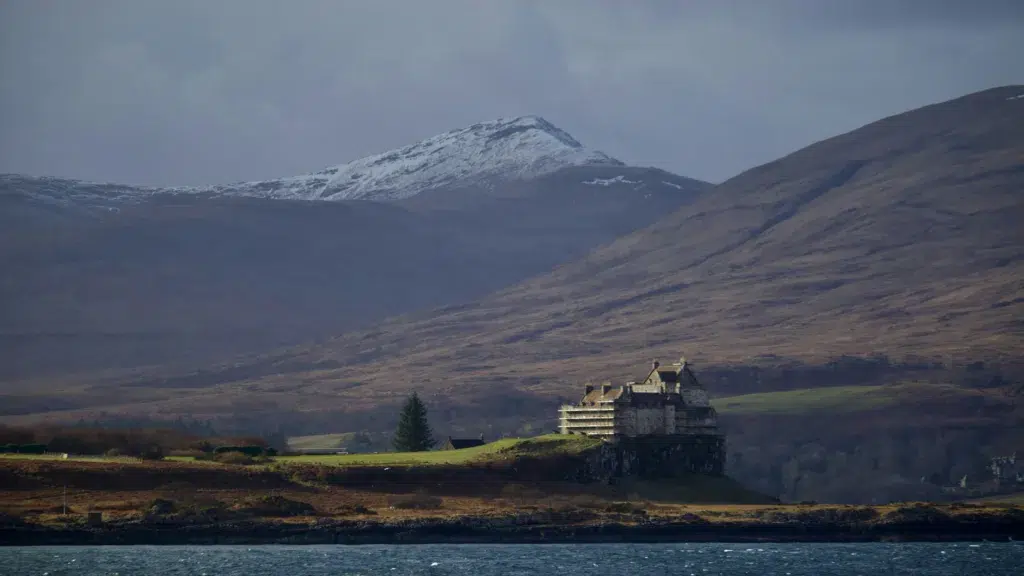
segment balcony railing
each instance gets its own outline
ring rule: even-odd
[[[624,415],[593,413],[588,414],[563,414],[560,418],[564,420],[566,419],[573,420],[600,419],[607,419],[624,420]]]

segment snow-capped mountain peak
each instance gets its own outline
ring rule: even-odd
[[[622,163],[600,152],[588,149],[565,132],[538,116],[524,116],[483,122],[432,137],[418,143],[326,169],[308,176],[285,180],[307,183],[311,178],[323,184],[310,199],[396,199],[408,197],[429,189],[456,184],[467,184],[492,178],[523,179],[539,176],[564,167],[593,164],[618,165]]]
[[[450,186],[461,187],[503,180],[531,179],[568,167],[593,165],[624,166],[621,162],[602,153],[585,147],[571,136],[539,116],[520,116],[489,121],[437,135],[414,144],[308,174],[280,179],[204,187],[175,187],[171,188],[137,187],[47,178],[36,178],[0,174],[0,191],[24,193],[43,201],[62,204],[71,203],[103,206],[136,201],[159,194],[201,194],[299,200],[395,200],[410,197],[427,190]]]

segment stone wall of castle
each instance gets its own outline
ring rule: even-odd
[[[691,474],[723,475],[725,471],[726,453],[725,437],[717,435],[678,434],[667,436],[652,436],[640,438],[623,438],[611,443],[607,443],[594,453],[592,465],[598,475],[613,478],[623,477],[656,478],[668,478]]]
[[[675,422],[675,411],[673,406],[652,408],[626,408],[625,412],[632,415],[633,427],[625,433],[629,436],[660,434],[674,434]]]

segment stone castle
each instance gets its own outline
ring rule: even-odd
[[[577,405],[561,406],[559,424],[561,434],[582,434],[612,439],[619,437],[636,437],[654,435],[718,435],[716,410],[710,404],[706,390],[701,386],[685,361],[681,359],[679,363],[665,368],[655,361],[651,370],[642,382],[631,382],[618,386],[606,384],[599,386],[586,385],[584,397]]]
[[[587,385],[582,399],[578,404],[561,406],[559,414],[559,431],[564,434],[580,434],[603,438],[620,448],[619,467],[630,468],[646,475],[672,475],[680,473],[700,473],[723,474],[725,458],[725,436],[719,432],[716,411],[710,403],[706,390],[700,385],[684,358],[677,363],[666,367],[655,361],[645,379],[616,386],[605,384],[599,386]]]

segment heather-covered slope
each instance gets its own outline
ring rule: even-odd
[[[349,334],[314,347],[295,349],[260,358],[261,369],[246,379],[263,379],[269,391],[279,379],[294,379],[288,365],[331,360],[345,367],[318,373],[307,389],[314,393],[347,381],[346,398],[384,399],[416,385],[446,395],[488,394],[493,383],[512,383],[519,392],[564,393],[583,378],[626,378],[639,358],[684,352],[706,364],[755,362],[767,354],[815,362],[839,355],[979,359],[1018,357],[1024,346],[1024,174],[1024,99],[1014,99],[1024,86],[990,90],[894,116],[811,146],[729,180],[699,200],[581,260],[477,302],[416,316],[392,319],[369,332]],[[404,378],[397,382],[379,367],[400,361]],[[214,370],[206,382],[218,381]]]
[[[113,210],[44,204],[16,195],[1,196],[0,265],[5,275],[0,287],[0,380],[159,364],[199,364],[216,362],[234,355],[308,341],[368,325],[393,315],[467,301],[585,255],[589,250],[643,226],[693,199],[707,185],[655,170],[624,167],[581,167],[564,174],[505,184],[499,197],[479,188],[432,190],[418,195],[415,205],[362,201],[323,202],[187,195],[158,195],[144,201],[120,203]],[[608,186],[586,185],[584,181],[626,175],[631,183]],[[457,207],[450,204],[453,197],[464,198]]]
[[[559,396],[574,396],[581,380],[634,378],[638,359],[683,353],[703,364],[759,363],[772,355],[814,363],[838,355],[884,354],[897,361],[907,358],[1013,359],[1024,346],[1024,227],[1024,203],[1019,193],[1024,183],[1024,99],[1014,99],[1024,88],[1009,87],[990,90],[894,116],[811,146],[737,176],[680,210],[666,209],[656,223],[590,254],[586,258],[472,303],[389,320],[368,331],[351,333],[311,346],[301,346],[191,373],[159,370],[132,377],[132,394],[119,397],[127,410],[219,411],[244,401],[255,407],[267,402],[290,410],[351,411],[389,404],[414,387],[438,401],[465,405],[515,397],[523,409]],[[110,399],[64,397],[69,402],[109,406]],[[104,391],[123,389],[119,377],[101,380]],[[442,197],[465,211],[464,195]],[[548,208],[559,216],[554,221],[573,225],[573,218]],[[494,226],[506,221],[495,211]],[[187,396],[169,392],[187,387]],[[580,199],[570,196],[566,208]]]

